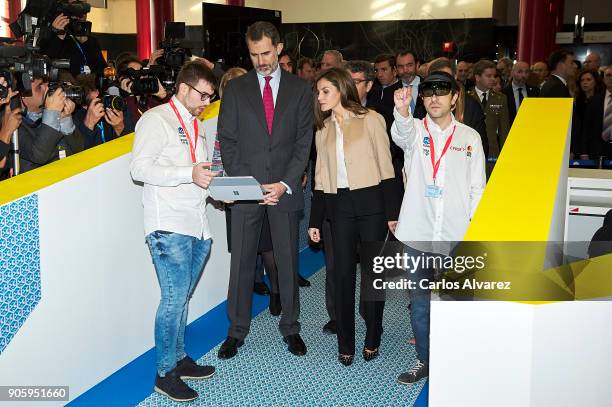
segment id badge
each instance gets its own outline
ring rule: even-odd
[[[425,197],[432,198],[440,198],[442,195],[442,188],[438,186],[434,185],[428,185],[427,184]]]
[[[59,157],[60,161],[61,159],[65,159],[67,157],[66,150],[61,149],[63,150],[59,150]]]
[[[89,66],[87,65],[85,65],[81,67],[81,73],[84,74],[91,74],[91,70]]]

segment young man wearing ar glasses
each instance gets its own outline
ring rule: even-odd
[[[410,103],[413,97],[411,86],[394,91],[394,121],[391,131],[393,140],[405,153],[404,171],[408,177],[398,222],[395,229],[395,237],[404,243],[406,252],[410,256],[449,254],[452,243],[462,240],[484,190],[486,180],[485,173],[485,159],[480,135],[473,129],[455,120],[452,111],[458,97],[458,87],[454,78],[446,72],[437,71],[430,74],[418,87],[420,95],[423,99],[427,115],[423,120],[415,119],[410,112]],[[429,340],[430,290],[417,288],[409,292],[411,304],[411,323],[416,342],[417,363],[411,370],[399,376],[398,381],[403,384],[414,383],[428,376]],[[416,281],[416,287],[420,287],[419,281],[433,279],[433,270],[421,267],[409,272],[409,279]]]

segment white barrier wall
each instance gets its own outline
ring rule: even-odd
[[[149,349],[154,346],[154,318],[159,299],[159,287],[144,238],[141,198],[142,188],[131,181],[128,167],[131,154],[127,154],[38,191],[41,299],[0,356],[0,384],[5,385],[69,385],[71,400]],[[224,213],[208,206],[208,214],[214,240],[212,251],[203,276],[193,296],[190,307],[189,323],[226,299],[229,274],[229,255],[227,251]]]

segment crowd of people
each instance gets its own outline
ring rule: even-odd
[[[21,95],[11,89],[1,101],[0,162],[5,177],[12,175],[10,135],[19,129],[20,167],[23,172],[135,132],[130,172],[134,180],[144,183],[143,196],[145,234],[162,292],[155,322],[157,361],[156,391],[179,401],[193,400],[199,395],[183,380],[211,378],[216,368],[198,365],[185,353],[184,334],[189,302],[212,246],[205,208],[210,184],[218,176],[254,176],[265,191],[262,202],[242,201],[224,203],[228,217],[228,245],[231,251],[228,309],[230,329],[217,354],[220,359],[234,358],[250,332],[252,291],[269,294],[271,315],[280,315],[279,330],[289,352],[299,357],[308,351],[301,337],[299,286],[309,285],[297,272],[299,216],[307,197],[312,203],[308,234],[312,242],[324,244],[326,264],[326,307],[329,318],[322,331],[338,336],[338,362],[350,367],[355,355],[355,302],[357,261],[363,271],[372,268],[373,257],[363,249],[366,243],[386,241],[390,234],[406,245],[406,254],[447,254],[412,242],[461,241],[525,97],[575,97],[571,149],[574,156],[582,159],[609,156],[612,137],[612,67],[601,67],[598,54],[590,53],[581,70],[571,51],[555,50],[547,62],[527,63],[506,58],[471,62],[442,57],[424,62],[411,50],[377,56],[373,61],[345,60],[341,52],[328,49],[318,61],[308,58],[295,59],[283,47],[278,31],[271,23],[257,22],[250,26],[245,36],[253,69],[232,68],[223,73],[222,67],[201,58],[186,63],[175,78],[173,95],[159,81],[157,92],[146,97],[133,93],[133,79],[121,73],[155,65],[162,52],[156,50],[146,62],[127,52],[115,59],[116,81],[100,95],[99,79],[107,68],[94,37],[76,38],[64,33],[65,21],[60,15],[53,24],[55,32],[43,49],[55,58],[69,57],[72,69],[61,73],[63,83],[82,86],[86,96],[77,104],[61,87],[49,89],[48,78],[34,78],[31,94]],[[407,385],[429,376],[429,289],[411,291],[411,322],[419,361],[397,379]],[[367,277],[362,274],[359,310],[367,328],[361,356],[368,362],[381,354],[384,299],[363,295]],[[200,116],[219,95],[221,108],[214,132],[206,132]],[[255,266],[260,253],[271,287],[264,286]],[[411,278],[432,280],[434,270],[420,267]],[[212,149],[207,149],[207,138],[215,137]],[[312,190],[305,190],[306,179],[311,178]],[[125,103],[116,105],[118,95]]]

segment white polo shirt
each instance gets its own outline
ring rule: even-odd
[[[205,211],[208,191],[194,184],[192,178],[193,165],[188,141],[177,117],[170,104],[166,103],[149,110],[141,117],[136,126],[130,171],[133,179],[144,183],[143,198],[145,236],[156,230],[162,230],[208,240],[211,235]],[[197,163],[207,161],[206,143],[203,124],[199,123],[197,145],[195,153]],[[175,105],[181,116],[193,143],[194,132],[193,123],[195,119],[177,99],[173,97]]]
[[[434,139],[435,152],[437,161],[454,127],[456,128],[453,138],[446,153],[441,160],[435,184],[443,189],[439,198],[426,197],[427,185],[433,185],[433,169],[430,155],[431,151],[429,136],[424,126],[424,121],[412,117],[404,118],[394,108],[394,122],[391,129],[392,139],[404,151],[405,169],[407,181],[395,236],[401,241],[409,245],[413,242],[454,242],[462,240],[481,197],[486,184],[485,159],[480,136],[475,130],[455,120],[454,115],[450,126],[444,130],[440,129],[427,114],[426,119],[431,135]]]

